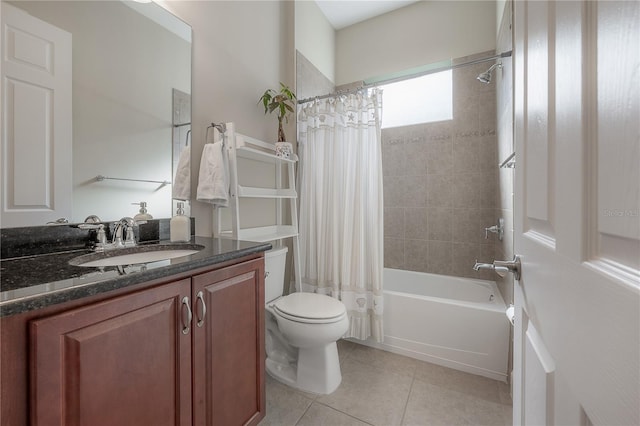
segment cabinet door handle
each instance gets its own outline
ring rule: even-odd
[[[184,315],[182,315],[183,325],[182,334],[188,334],[190,330],[190,327],[192,319],[192,313],[191,309],[189,305],[189,299],[186,295],[182,300],[183,307],[186,307],[187,311],[187,320],[185,323],[184,319]]]
[[[204,322],[206,315],[207,310],[202,291],[198,291],[196,298],[196,303],[199,301],[202,305],[202,317],[199,317],[197,323],[196,322],[197,327],[202,327],[204,324]],[[198,317],[198,313],[196,308],[196,314]]]

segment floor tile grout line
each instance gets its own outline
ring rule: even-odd
[[[343,411],[331,406],[318,401],[313,401],[320,405],[322,405],[330,409],[334,410],[354,419],[371,426],[375,426],[373,424],[358,417],[354,415]]]
[[[404,407],[401,419],[400,421],[400,425],[403,425],[404,419],[405,417],[408,404],[415,381],[415,372],[416,374],[415,370],[413,375],[412,380]]]
[[[312,399],[310,403],[305,410],[295,423],[294,426],[297,426],[304,417],[309,410],[311,406],[312,406],[315,401],[313,400]]]

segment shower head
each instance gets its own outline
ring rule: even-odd
[[[477,80],[478,80],[483,83],[488,84],[491,82],[492,74],[493,70],[497,67],[498,68],[502,68],[502,64],[503,63],[499,62],[490,67],[487,71],[482,73],[477,76]]]

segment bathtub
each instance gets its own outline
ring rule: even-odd
[[[385,268],[384,273],[384,341],[381,345],[370,340],[355,342],[452,368],[502,381],[507,381],[510,324],[505,314],[506,306],[494,282],[488,281],[400,270]]]

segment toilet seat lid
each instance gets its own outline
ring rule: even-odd
[[[342,302],[329,296],[313,293],[298,292],[278,299],[274,305],[275,310],[288,316],[296,317],[301,319],[320,320],[324,320],[336,318],[345,314],[346,308]]]

